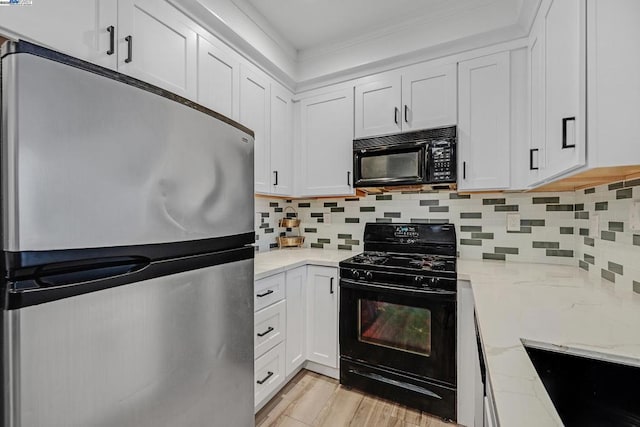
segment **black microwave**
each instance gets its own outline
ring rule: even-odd
[[[456,146],[456,126],[447,127],[379,137],[359,139],[353,141],[354,187],[367,187],[404,185],[447,184],[456,182],[457,175]]]

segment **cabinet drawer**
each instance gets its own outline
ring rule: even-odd
[[[285,285],[285,273],[280,273],[254,282],[254,309],[256,312],[274,303],[284,299]]]
[[[262,355],[268,350],[284,340],[284,336],[286,328],[286,302],[283,300],[256,313],[254,320],[254,353],[256,358]]]
[[[255,361],[255,388],[255,407],[259,406],[266,397],[280,386],[284,381],[285,359],[285,347],[284,342],[282,342]]]

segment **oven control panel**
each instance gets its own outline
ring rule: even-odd
[[[426,275],[404,274],[400,274],[393,272],[388,272],[363,268],[352,268],[344,267],[340,269],[340,278],[363,284],[373,284],[377,286],[384,285],[389,285],[415,289],[430,290],[456,291],[456,280],[445,277],[438,277],[433,274]]]
[[[440,141],[436,142],[432,142],[430,146],[430,154],[431,182],[455,182],[456,178],[455,143],[450,141]]]

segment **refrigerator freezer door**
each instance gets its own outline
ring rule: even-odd
[[[11,360],[8,382],[12,399],[9,426],[97,426],[111,427],[206,426],[253,426],[253,260],[250,259],[163,277],[3,313],[8,341],[7,354]]]
[[[189,106],[132,85],[130,78],[116,74],[109,78],[94,72],[27,53],[5,55],[2,61],[2,149],[3,249],[9,251],[25,251],[119,246],[196,240],[247,233],[254,230],[253,138],[242,130]]]

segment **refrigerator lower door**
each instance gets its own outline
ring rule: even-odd
[[[254,230],[253,138],[238,125],[210,114],[186,100],[126,76],[59,55],[49,58],[50,52],[43,49],[42,56],[25,53],[6,54],[2,59],[2,146],[0,183],[2,187],[3,247],[4,251],[35,251],[122,246],[204,239],[248,233]]]
[[[143,281],[16,310],[4,311],[5,352],[9,393],[7,424],[12,427],[43,426],[57,427],[86,426],[120,427],[197,426],[253,426],[253,259],[248,259]]]

